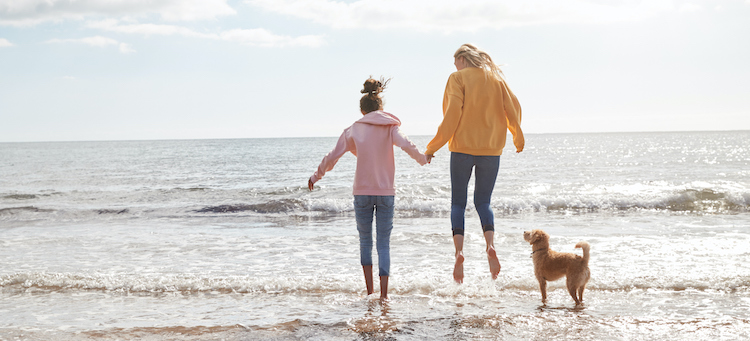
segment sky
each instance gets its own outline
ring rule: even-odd
[[[462,43],[473,43],[490,54],[503,70],[508,84],[520,101],[523,112],[522,128],[525,134],[663,131],[750,130],[750,0],[451,0],[305,0],[0,0],[0,142],[243,138],[337,136],[361,115],[358,108],[361,86],[369,76],[393,78],[384,96],[386,110],[401,118],[406,135],[434,135],[442,118],[442,97],[447,78],[454,71],[453,54]]]

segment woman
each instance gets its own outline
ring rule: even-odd
[[[467,202],[468,183],[473,169],[475,169],[475,181],[474,204],[481,221],[492,279],[496,279],[500,271],[500,265],[494,246],[494,218],[490,202],[498,171],[500,158],[506,139],[506,131],[510,130],[516,150],[520,153],[524,147],[524,137],[520,126],[521,118],[521,109],[517,99],[505,83],[502,72],[487,53],[470,44],[464,44],[454,54],[455,64],[457,71],[451,74],[446,86],[443,103],[443,120],[439,127],[436,135],[428,145],[425,154],[430,158],[443,146],[448,142],[451,153],[450,167],[452,195],[451,202],[451,220],[456,256],[453,278],[459,283],[463,282],[463,266],[464,214]]]

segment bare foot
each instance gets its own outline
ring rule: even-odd
[[[463,252],[460,252],[456,254],[456,260],[453,273],[454,279],[457,283],[461,284],[463,281],[464,274],[463,273],[463,267],[464,257],[462,253]]]
[[[500,272],[501,266],[497,257],[496,252],[494,248],[494,246],[490,246],[487,251],[490,270],[492,277],[493,280],[497,279],[498,276]]]

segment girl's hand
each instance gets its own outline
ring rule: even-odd
[[[308,179],[308,187],[310,191],[312,191],[314,187],[314,185],[311,179]]]
[[[425,155],[427,158],[427,162],[430,163],[431,163],[432,158],[434,158],[434,155],[432,154],[425,154]]]

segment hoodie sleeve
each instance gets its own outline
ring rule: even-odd
[[[434,138],[429,142],[425,154],[433,154],[451,140],[457,128],[463,113],[463,109],[464,93],[463,84],[458,73],[456,72],[449,77],[444,94],[443,107],[443,119]]]
[[[520,103],[516,97],[503,81],[502,87],[503,93],[504,110],[507,122],[507,126],[513,137],[513,142],[518,151],[524,150],[525,140],[521,127],[521,121],[522,115]]]
[[[398,126],[393,126],[391,132],[392,138],[394,145],[398,146],[415,160],[421,165],[424,165],[428,163],[426,155],[422,153],[420,153],[416,145],[404,134],[403,134]]]
[[[326,172],[332,170],[337,162],[346,152],[351,150],[355,153],[353,150],[353,143],[350,143],[349,134],[351,128],[347,128],[342,134],[333,150],[330,151],[322,160],[316,172],[312,175],[310,179],[313,184],[320,180],[324,176]]]

